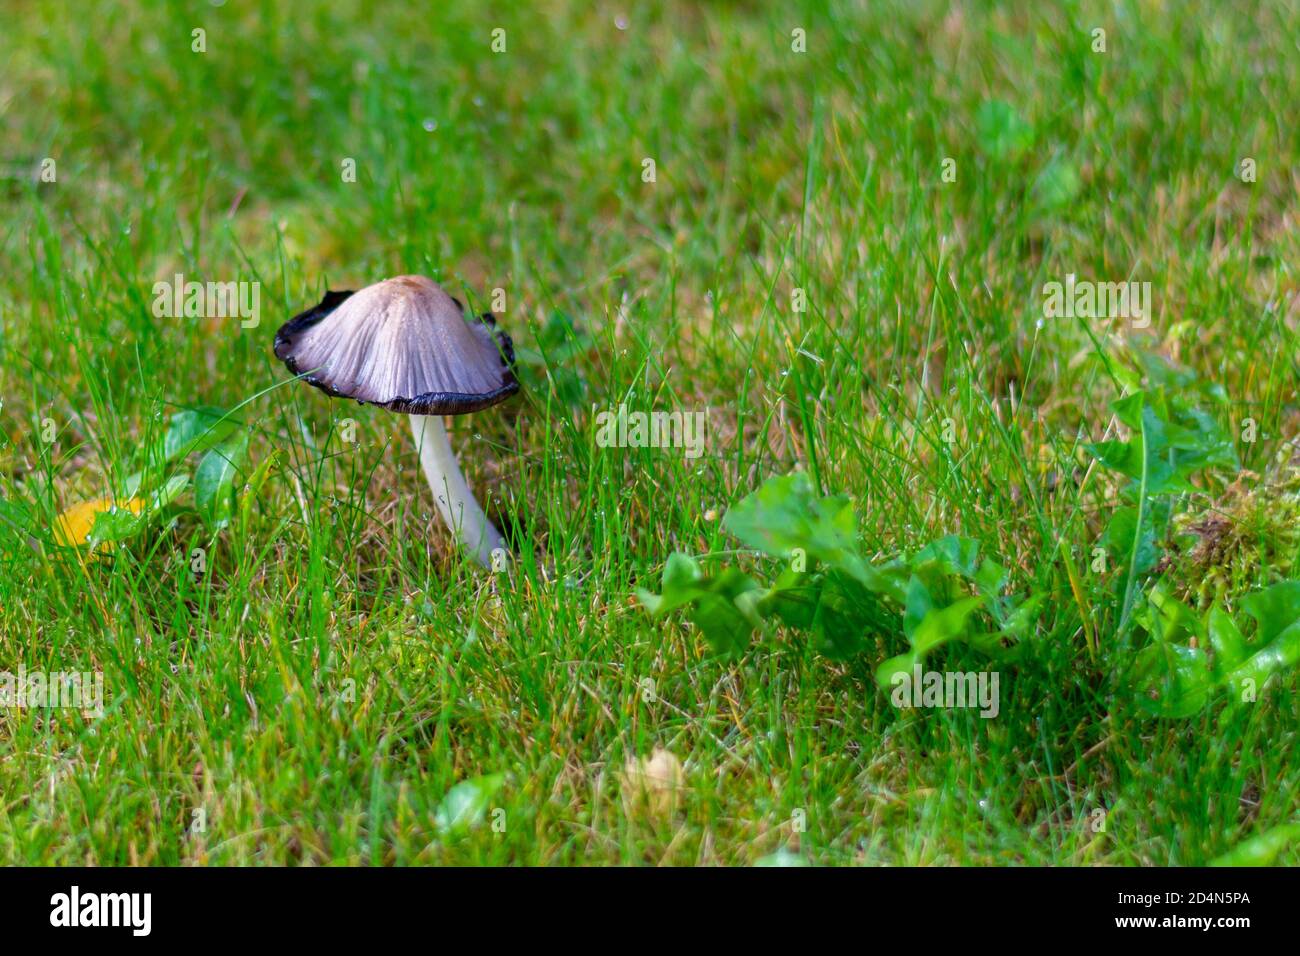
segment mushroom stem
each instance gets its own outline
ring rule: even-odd
[[[492,567],[492,550],[505,547],[502,536],[480,507],[461,472],[456,456],[451,447],[442,418],[436,415],[410,415],[410,423],[422,466],[440,512],[447,525],[484,567]]]

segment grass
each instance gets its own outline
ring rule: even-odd
[[[1300,86],[1300,12],[1293,3],[972,4],[892,3],[540,4],[517,9],[287,2],[185,6],[141,0],[87,5],[5,4],[0,70],[0,498],[36,517],[35,542],[0,523],[0,670],[102,670],[110,704],[99,721],[61,710],[0,710],[0,861],[69,864],[750,864],[783,848],[815,864],[1202,864],[1295,815],[1300,707],[1294,672],[1245,710],[1155,721],[1109,678],[1133,652],[1119,636],[1125,564],[1089,569],[1119,484],[1081,450],[1117,427],[1108,406],[1139,349],[1181,362],[1226,392],[1221,421],[1236,436],[1249,416],[1260,438],[1238,444],[1250,509],[1226,491],[1238,475],[1213,473],[1175,506],[1190,515],[1227,515],[1236,530],[1225,601],[1298,568],[1294,512],[1284,461],[1299,430],[1300,139],[1291,110]],[[870,675],[902,642],[885,632],[861,659],[832,662],[780,629],[736,661],[721,661],[682,619],[652,620],[631,595],[656,587],[669,552],[734,552],[719,517],[764,479],[800,466],[822,490],[854,496],[864,551],[885,556],[960,532],[1048,597],[1027,661],[1004,675],[1002,713],[894,709]],[[402,273],[429,274],[481,310],[492,307],[524,356],[520,399],[449,424],[468,477],[519,551],[508,583],[462,560],[438,519],[402,417],[333,399],[292,380],[270,352],[275,327],[322,295]],[[46,532],[75,503],[112,495],[178,410],[224,406],[252,431],[249,470],[276,455],[243,520],[214,533],[187,507],[171,507],[147,532],[102,555],[55,547]],[[1150,329],[1099,320],[1043,319],[1041,286],[1066,275],[1153,283]],[[593,411],[623,402],[635,410],[708,410],[705,451],[596,447]],[[152,285],[179,272],[198,280],[261,282],[261,322],[154,317]],[[623,803],[618,771],[661,744],[683,760],[686,791],[674,814],[637,813]],[[457,782],[500,771],[497,825],[441,833],[435,811]],[[1020,149],[990,146],[979,117],[988,101],[1008,103],[1027,131]],[[1203,552],[1170,572],[1189,590],[1205,575]],[[982,658],[954,644],[941,666],[979,670]],[[45,157],[57,161],[55,183],[31,175]],[[1235,175],[1245,156],[1258,163],[1253,184]],[[1107,52],[1093,53],[1092,28],[1105,27]],[[206,53],[191,52],[193,28],[206,29]],[[1083,577],[1072,589],[1063,550]]]

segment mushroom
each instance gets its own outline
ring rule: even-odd
[[[422,466],[444,521],[482,564],[490,567],[493,551],[504,548],[502,536],[486,516],[466,482],[450,444],[441,416],[466,414],[494,406],[520,389],[512,370],[514,355],[510,337],[496,328],[490,312],[467,323],[461,304],[434,282],[422,276],[398,276],[356,291],[327,291],[320,304],[294,317],[276,332],[274,352],[294,374],[332,396],[345,397],[408,415]]]

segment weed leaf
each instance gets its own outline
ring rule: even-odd
[[[165,460],[183,458],[195,452],[210,448],[223,441],[234,432],[238,425],[224,409],[209,406],[180,411],[172,416],[170,426],[164,438],[163,455]]]
[[[202,458],[195,473],[195,507],[207,527],[215,531],[225,526],[229,521],[234,509],[234,484],[238,473],[245,463],[248,449],[248,432],[240,431],[206,453]]]
[[[441,801],[435,811],[434,820],[437,830],[444,835],[460,835],[481,824],[489,811],[492,799],[505,782],[505,773],[496,773],[468,779],[453,786]]]

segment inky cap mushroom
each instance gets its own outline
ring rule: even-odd
[[[464,480],[440,416],[465,414],[491,407],[516,393],[520,387],[512,371],[513,349],[509,336],[496,328],[490,314],[467,323],[461,305],[428,277],[401,275],[353,292],[327,292],[321,303],[288,321],[276,333],[274,351],[291,372],[333,396],[349,398],[409,415],[422,466],[444,519],[484,566],[489,566],[493,550],[504,547],[501,535],[486,517]]]

